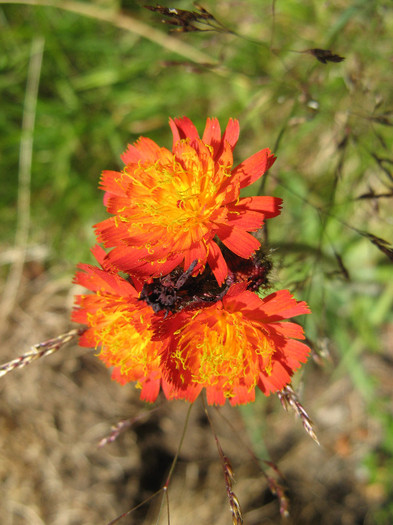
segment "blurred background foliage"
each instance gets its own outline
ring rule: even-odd
[[[223,129],[231,116],[240,119],[241,135],[235,154],[236,164],[263,147],[270,147],[279,158],[269,173],[250,190],[284,198],[283,214],[270,223],[265,234],[275,262],[273,287],[289,287],[298,299],[307,300],[314,314],[303,321],[317,362],[323,362],[330,377],[350,376],[359,396],[382,427],[384,437],[376,450],[368,450],[360,460],[370,481],[382,487],[385,503],[393,496],[392,403],[385,386],[363,364],[368,355],[376,353],[381,361],[392,368],[393,358],[392,200],[393,194],[393,52],[392,48],[393,14],[391,1],[261,1],[207,0],[202,4],[228,31],[169,32],[174,26],[162,24],[163,15],[144,9],[142,1],[103,0],[95,2],[12,2],[0,2],[0,146],[1,196],[0,207],[1,277],[5,282],[13,259],[15,233],[19,225],[16,205],[20,192],[19,165],[23,115],[29,64],[34,43],[42,42],[42,58],[33,137],[27,259],[37,257],[47,273],[72,277],[77,262],[92,260],[88,251],[95,241],[91,226],[106,217],[97,183],[102,169],[120,169],[120,153],[141,135],[148,136],[163,146],[172,146],[168,118],[187,114],[202,132],[207,115],[218,117]],[[346,60],[322,64],[309,49],[329,49]],[[375,514],[378,524],[393,520],[393,508],[386,503]],[[187,0],[160,4],[167,7],[194,11],[198,8]],[[255,406],[243,411],[250,423],[265,401],[259,398]],[[306,389],[317,365],[307,365],[301,379]]]

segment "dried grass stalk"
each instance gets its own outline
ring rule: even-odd
[[[279,392],[277,394],[284,409],[287,411],[290,406],[301,419],[303,426],[312,439],[319,445],[319,441],[314,431],[313,426],[313,422],[300,402],[296,394],[291,385],[288,385]]]
[[[54,353],[64,346],[64,345],[82,334],[87,329],[83,328],[70,330],[69,332],[31,346],[31,350],[15,359],[0,366],[0,377],[2,377],[16,368],[21,368],[40,358],[45,357]]]

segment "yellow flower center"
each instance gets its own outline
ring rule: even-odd
[[[141,163],[137,166],[130,166],[126,167],[120,179],[128,178],[131,182],[129,193],[130,205],[118,210],[117,218],[130,224],[129,230],[131,235],[136,229],[152,232],[156,231],[162,244],[162,230],[165,229],[175,241],[186,234],[191,242],[199,241],[211,228],[210,220],[213,213],[217,212],[224,202],[226,192],[221,189],[223,181],[231,176],[230,167],[217,167],[207,146],[201,143],[199,154],[189,145],[186,139],[177,144],[178,149],[176,157],[168,152],[153,164]]]
[[[136,379],[148,375],[158,357],[159,344],[151,342],[150,320],[151,314],[147,307],[140,309],[133,303],[126,302],[124,297],[118,297],[97,293],[100,298],[101,307],[93,313],[87,313],[88,323],[94,332],[96,344],[96,348],[101,347],[99,357],[109,366],[121,367],[121,374],[130,375]]]
[[[192,372],[192,378],[194,382],[208,386],[217,385],[224,390],[226,396],[231,397],[233,388],[241,382],[251,389],[256,386],[261,369],[270,374],[271,368],[271,359],[274,352],[274,348],[259,326],[244,318],[241,312],[230,312],[223,310],[215,310],[213,323],[203,322],[208,314],[202,311],[200,321],[196,315],[179,332],[179,344],[174,356],[177,368],[184,369],[190,368]],[[213,319],[213,315],[208,318]]]

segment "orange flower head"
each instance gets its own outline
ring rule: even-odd
[[[109,367],[113,367],[112,378],[123,384],[134,380],[141,389],[141,399],[152,402],[156,399],[162,383],[161,378],[160,359],[159,355],[162,348],[162,343],[150,340],[153,334],[151,330],[153,311],[146,303],[138,300],[138,293],[130,282],[111,272],[89,265],[81,264],[73,282],[84,286],[95,293],[76,296],[77,307],[72,314],[73,321],[87,325],[87,329],[80,338],[79,342],[80,346],[100,348],[99,358]],[[99,262],[104,264],[105,251],[97,245],[92,251]]]
[[[190,120],[184,117],[170,121],[173,137],[172,151],[159,146],[148,138],[141,138],[122,155],[125,166],[122,172],[106,171],[102,174],[101,188],[106,192],[104,200],[108,211],[112,216],[95,226],[98,240],[111,250],[107,255],[107,263],[118,269],[145,280],[168,274],[179,265],[186,269],[196,260],[197,264],[193,275],[200,274],[208,263],[220,286],[228,276],[228,267],[216,239],[238,256],[247,259],[258,249],[260,243],[251,233],[261,228],[265,219],[277,216],[280,212],[281,199],[268,196],[240,198],[240,190],[254,182],[270,168],[276,157],[267,149],[261,150],[233,169],[233,151],[239,135],[239,121],[230,119],[222,137],[218,119],[208,119],[202,139]]]
[[[293,316],[309,313],[309,309],[305,302],[298,302],[293,298],[288,290],[281,290],[261,299],[251,291],[246,290],[247,283],[234,284],[223,299],[212,305],[198,310],[182,311],[157,323],[155,339],[163,341],[162,366],[163,374],[170,386],[170,391],[176,393],[176,397],[194,401],[202,389],[206,389],[208,404],[224,404],[227,398],[232,405],[247,403],[254,400],[256,386],[266,395],[279,391],[290,382],[293,372],[305,362],[309,353],[309,347],[296,339],[304,339],[302,327],[294,323],[282,321]]]

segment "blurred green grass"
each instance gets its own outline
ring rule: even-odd
[[[246,38],[215,32],[171,34],[178,42],[179,54],[133,32],[118,28],[111,20],[111,14],[122,7],[124,13],[165,34],[169,28],[160,23],[160,16],[143,9],[142,2],[103,1],[83,4],[93,9],[107,9],[108,22],[54,8],[0,2],[0,138],[2,185],[0,208],[2,253],[12,248],[17,225],[18,169],[24,101],[32,42],[40,36],[44,39],[43,61],[38,94],[31,174],[31,208],[29,246],[44,245],[50,249],[45,265],[52,272],[72,273],[78,261],[90,261],[89,248],[95,242],[91,226],[106,217],[97,183],[102,170],[120,168],[120,153],[141,135],[147,135],[160,144],[171,147],[168,117],[188,115],[202,131],[207,115],[219,117],[223,128],[229,116],[239,118],[242,131],[236,153],[237,163],[261,148],[271,147],[279,158],[263,184],[263,192],[284,198],[283,214],[268,226],[269,245],[274,251],[278,287],[288,286],[299,299],[308,300],[314,314],[305,319],[306,331],[317,353],[329,349],[337,366],[331,374],[349,374],[374,416],[382,420],[386,443],[393,442],[392,405],[379,394],[380,386],[364,368],[361,358],[368,353],[379,353],[383,358],[393,360],[392,349],[382,343],[392,323],[393,294],[391,260],[361,232],[367,232],[393,242],[392,200],[393,184],[393,83],[391,38],[393,27],[393,10],[387,1],[295,2],[276,3],[273,18],[271,2],[248,0],[240,7],[238,2],[218,0],[203,3],[223,24]],[[377,452],[371,451],[365,462],[372,478],[382,479],[386,486],[392,482]],[[324,48],[346,57],[343,63],[322,64],[308,53],[298,53],[311,48]],[[203,52],[215,66],[188,60],[183,43]],[[195,9],[191,2],[178,1],[176,8]],[[384,447],[384,454],[392,461],[391,447]],[[1,275],[6,278],[8,267],[4,262]],[[392,509],[380,512],[383,521]],[[306,378],[312,371],[312,364],[305,370]]]

